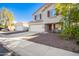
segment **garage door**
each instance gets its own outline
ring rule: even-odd
[[[15,29],[15,31],[23,31],[24,30],[23,26],[16,26]]]
[[[30,31],[39,32],[44,32],[44,25],[31,25],[30,27]]]

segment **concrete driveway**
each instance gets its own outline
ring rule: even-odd
[[[51,46],[43,45],[44,44],[34,43],[34,42],[31,42],[26,40],[24,40],[18,37],[17,39],[16,37],[13,38],[13,37],[7,37],[7,38],[4,38],[2,37],[0,38],[0,42],[2,42],[5,47],[17,53],[18,55],[21,55],[21,56],[78,56],[79,55],[78,53],[70,52],[70,51],[66,51],[67,50],[59,49],[59,48],[50,47]],[[35,33],[31,33],[29,35],[35,34]],[[33,36],[29,38],[35,38]],[[28,34],[27,34],[27,37],[28,37]],[[29,32],[28,32],[29,33]],[[17,35],[17,34],[16,35]]]

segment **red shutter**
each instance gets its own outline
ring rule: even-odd
[[[40,19],[42,19],[41,13],[40,15]]]
[[[35,21],[36,19],[36,14],[34,17]]]
[[[48,17],[50,17],[50,11],[48,11],[47,14]]]

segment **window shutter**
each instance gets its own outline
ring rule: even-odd
[[[36,19],[36,14],[34,17],[35,21]]]
[[[41,13],[40,15],[40,19],[42,19]]]
[[[48,11],[47,14],[48,17],[50,17],[50,11]]]

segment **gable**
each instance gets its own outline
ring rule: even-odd
[[[38,14],[44,11],[52,5],[55,3],[47,3],[40,8],[34,13],[33,14],[33,15]]]

